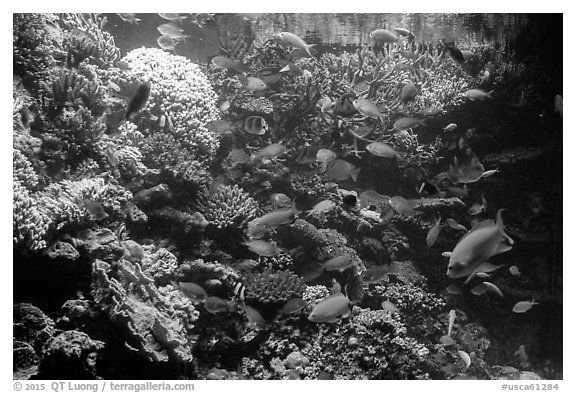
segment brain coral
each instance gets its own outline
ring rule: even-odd
[[[144,109],[157,116],[166,115],[171,121],[173,126],[171,130],[172,134],[200,157],[208,157],[214,154],[218,147],[218,141],[216,135],[206,129],[206,124],[218,119],[218,111],[215,104],[217,98],[208,80],[199,67],[184,57],[170,54],[160,49],[142,47],[134,50],[127,54],[123,60],[128,63],[130,70],[126,73],[129,83],[139,83],[144,80],[150,83],[151,87],[150,97]]]

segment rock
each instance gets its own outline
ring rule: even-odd
[[[72,262],[76,260],[80,257],[79,253],[73,245],[69,243],[60,241],[57,241],[51,245],[45,252],[48,257],[52,259],[57,259],[62,260],[66,262]]]
[[[295,369],[298,367],[305,367],[309,365],[310,363],[309,359],[303,355],[299,352],[291,352],[286,358],[284,362],[287,369]]]
[[[159,202],[166,201],[172,198],[172,194],[169,188],[166,184],[160,184],[151,188],[142,190],[135,194],[132,201],[138,205],[146,205]]]
[[[51,338],[55,330],[55,322],[44,314],[41,310],[29,303],[18,303],[13,306],[13,336],[15,340],[26,342],[37,350],[41,349],[47,340]]]
[[[36,374],[37,372],[39,362],[39,358],[30,344],[22,341],[14,340],[13,345],[13,378],[16,379],[25,380]]]
[[[148,220],[148,216],[134,204],[129,202],[126,206],[126,211],[127,217],[130,222],[134,224],[143,224],[147,222]]]
[[[124,254],[124,250],[117,238],[116,234],[107,228],[100,228],[98,229],[89,229],[84,231],[79,234],[79,238],[83,241],[82,250],[85,251],[90,259],[98,259],[106,261],[116,260]]]

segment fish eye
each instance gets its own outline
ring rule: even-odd
[[[453,266],[448,266],[448,270],[452,270],[453,268]]]

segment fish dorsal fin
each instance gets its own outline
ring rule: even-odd
[[[498,254],[509,251],[512,249],[512,246],[505,243],[500,243],[496,251],[495,255]]]
[[[484,220],[476,222],[472,227],[467,234],[469,234],[479,229],[487,227],[493,227],[497,225],[493,220],[487,219],[488,220]]]

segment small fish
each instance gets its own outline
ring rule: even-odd
[[[253,240],[246,241],[241,243],[249,248],[249,250],[259,255],[259,256],[263,256],[270,257],[275,255],[278,251],[275,244],[260,240],[253,239]]]
[[[244,304],[243,309],[248,320],[248,326],[258,330],[266,328],[266,323],[264,319],[260,313],[255,309],[248,305]]]
[[[401,90],[400,95],[400,99],[403,103],[407,103],[412,100],[417,96],[418,92],[416,86],[410,83],[406,83]],[[415,56],[416,56],[413,52],[409,51],[402,51],[411,53]]]
[[[387,117],[387,114],[381,112],[380,108],[376,104],[370,100],[365,98],[360,98],[353,100],[352,104],[356,109],[356,110],[364,116],[372,118],[378,118],[382,120]]]
[[[462,53],[454,44],[455,43],[448,43],[444,41],[442,41],[445,46],[446,51],[448,52],[450,56],[456,63],[461,64],[465,62],[465,61],[464,57]]]
[[[439,341],[440,341],[441,344],[446,345],[455,345],[456,343],[453,338],[448,335],[445,335],[441,337]]]
[[[553,109],[557,112],[559,112],[561,117],[562,117],[563,113],[563,99],[562,95],[556,95],[555,98],[555,106],[554,104],[555,109]]]
[[[307,212],[307,216],[318,214],[324,214],[336,207],[336,203],[330,200],[323,200],[317,204],[311,209]]]
[[[344,160],[338,159],[334,159],[328,163],[326,173],[329,177],[335,180],[342,181],[352,179],[355,183],[356,181],[361,168],[357,168],[352,164]]]
[[[403,215],[411,216],[417,214],[423,214],[415,210],[410,202],[406,199],[400,196],[395,196],[390,198],[389,199],[389,203],[393,210],[397,213]]]
[[[163,35],[157,38],[157,43],[160,48],[164,50],[174,50],[176,43],[173,39],[167,36]]]
[[[111,81],[109,81],[107,85],[107,87],[114,91],[114,92],[119,93],[121,90],[121,88],[115,83]]]
[[[249,162],[250,158],[244,149],[232,149],[229,154],[228,157],[231,161],[233,166],[237,164],[244,164],[248,162]]]
[[[248,223],[249,228],[252,226],[259,226],[267,230],[275,228],[281,225],[286,224],[292,222],[294,216],[300,212],[292,201],[289,209],[284,208],[273,211],[266,214],[260,217],[254,219]]]
[[[351,267],[356,265],[355,260],[351,256],[347,255],[341,255],[330,259],[322,264],[323,269],[326,271],[336,271],[342,272],[346,270]]]
[[[29,126],[31,121],[31,117],[32,117],[29,110],[26,106],[24,106],[19,110],[21,120],[23,127],[27,129]]]
[[[200,212],[195,212],[193,213],[192,213],[188,222],[188,224],[195,228],[199,228],[202,229],[208,226],[210,224]]]
[[[453,131],[458,127],[456,123],[451,123],[449,124],[443,128],[444,132],[449,132]]]
[[[139,85],[130,100],[127,107],[126,120],[131,120],[137,112],[144,108],[149,98],[151,89],[150,84],[145,82]]]
[[[486,92],[482,90],[478,89],[470,89],[462,93],[463,97],[473,101],[479,100],[483,100],[487,98],[493,98],[492,96],[493,90]]]
[[[292,62],[288,62],[283,68],[278,71],[282,73],[287,72],[293,76],[302,76],[304,72],[301,68],[294,63]]]
[[[539,303],[534,302],[534,298],[532,301],[521,301],[515,304],[513,307],[512,311],[516,313],[524,313],[529,310],[535,305],[538,305]]]
[[[420,125],[425,125],[425,123],[426,119],[420,119],[412,117],[404,117],[399,119],[394,123],[393,128],[393,129],[397,131],[401,131],[416,127]]]
[[[291,207],[292,205],[292,201],[286,194],[280,193],[275,193],[270,196],[270,198],[273,203],[275,207]]]
[[[181,28],[175,25],[170,23],[166,23],[161,25],[157,27],[157,30],[164,36],[166,36],[172,39],[180,40],[188,37],[189,36],[183,34],[184,30]]]
[[[466,352],[459,350],[458,353],[461,358],[464,362],[465,363],[465,367],[464,372],[469,368],[471,364],[471,360],[469,355]]]
[[[399,39],[396,35],[389,31],[385,29],[379,29],[372,31],[369,35],[375,42],[382,43],[395,43],[399,41]]]
[[[441,220],[441,216],[439,215],[434,224],[429,230],[427,234],[426,241],[426,243],[428,247],[432,247],[435,243],[440,233],[441,228],[440,225]]]
[[[499,171],[498,167],[497,169],[491,170],[486,171],[482,173],[481,177],[484,178],[491,176],[499,172]]]
[[[383,310],[393,314],[399,312],[399,310],[393,303],[388,300],[384,300],[381,304],[381,306]]]
[[[490,274],[485,272],[480,272],[476,273],[476,275],[478,278],[486,279],[490,277]]]
[[[206,292],[200,285],[190,282],[173,282],[172,284],[176,287],[187,297],[194,301],[204,301],[208,296]]]
[[[484,196],[482,194],[481,198],[482,200],[482,204],[476,203],[475,202],[467,212],[471,215],[477,215],[487,210],[487,202]]]
[[[366,146],[366,150],[372,154],[379,157],[390,158],[397,157],[401,154],[396,151],[393,147],[383,142],[371,142]]]
[[[376,266],[373,266],[365,270],[361,275],[363,282],[368,283],[377,283],[385,279],[392,270],[389,265],[380,265]]]
[[[480,283],[472,288],[471,291],[472,294],[479,296],[487,292],[488,291],[488,287],[482,283]]]
[[[265,120],[265,119],[259,116],[250,116],[245,120],[244,127],[245,131],[251,134],[257,135],[261,135],[265,134],[268,129],[268,125]]]
[[[504,297],[504,295],[498,287],[494,284],[490,282],[484,281],[483,284],[487,287],[488,291],[489,291],[501,297]]]
[[[129,63],[124,60],[121,60],[116,63],[116,67],[124,71],[126,71],[130,70],[130,66]]]
[[[447,293],[454,295],[457,295],[462,293],[462,289],[459,287],[453,284],[450,284],[446,289]]]
[[[211,63],[218,68],[222,68],[235,71],[239,73],[246,73],[250,72],[249,67],[239,62],[229,58],[222,56],[216,56],[211,59]]]
[[[284,45],[293,47],[305,50],[308,55],[312,58],[312,54],[310,50],[316,44],[306,44],[306,42],[299,37],[291,33],[287,32],[281,32],[274,35],[274,39],[279,43]]]
[[[449,316],[448,332],[447,335],[450,336],[453,328],[456,315],[456,311],[453,309],[451,309],[448,316]]]
[[[89,215],[92,220],[99,221],[104,219],[108,217],[108,214],[107,214],[102,206],[99,202],[90,199],[86,199],[82,202],[84,202],[84,206],[86,209]]]
[[[281,143],[275,143],[267,146],[251,154],[252,157],[258,157],[263,158],[274,159],[282,155],[286,152],[286,147]]]
[[[266,83],[259,78],[255,77],[250,77],[240,76],[239,79],[240,81],[243,85],[246,90],[253,91],[257,92],[265,90],[267,87]]]
[[[136,14],[134,13],[117,13],[118,16],[122,21],[138,25],[141,20],[141,19],[135,17]]]
[[[520,272],[518,267],[514,265],[512,265],[511,267],[510,265],[509,271],[512,275],[517,277],[521,275],[521,272]]]
[[[205,299],[204,308],[209,312],[213,314],[217,314],[225,311],[229,311],[233,310],[231,302],[215,296],[211,296]]]
[[[210,122],[206,126],[206,128],[213,133],[219,135],[227,133],[231,131],[232,129],[232,122],[221,119]]]
[[[246,289],[243,283],[239,282],[237,282],[234,286],[233,291],[234,297],[242,302],[244,301],[244,297],[245,289]],[[249,263],[248,261],[252,262],[257,265],[257,262],[252,260],[245,260],[240,264],[245,264]]]
[[[292,299],[285,304],[284,305],[280,311],[281,314],[294,314],[298,313],[306,307],[308,303],[304,300],[301,298],[297,297]]]
[[[188,18],[186,17],[188,16],[182,16],[178,13],[158,13],[159,16],[165,20],[174,21],[180,22]]]
[[[342,290],[341,286],[338,281],[334,278],[332,278],[332,286],[330,289],[330,294],[337,294],[342,292]]]
[[[521,363],[524,364],[528,363],[529,359],[528,354],[527,356],[525,345],[521,344],[523,345],[520,345],[518,350],[513,354],[516,356],[518,356]]]
[[[336,323],[339,317],[350,313],[350,300],[346,297],[342,293],[330,296],[314,307],[308,318],[310,321],[318,323],[325,322],[332,323]]]
[[[141,262],[145,254],[142,246],[138,243],[132,240],[128,240],[121,242],[121,244],[124,250],[124,257],[131,262]]]
[[[336,153],[328,149],[324,149],[323,148],[319,149],[316,155],[316,161],[324,165],[325,166],[331,161],[335,160],[337,157]]]

